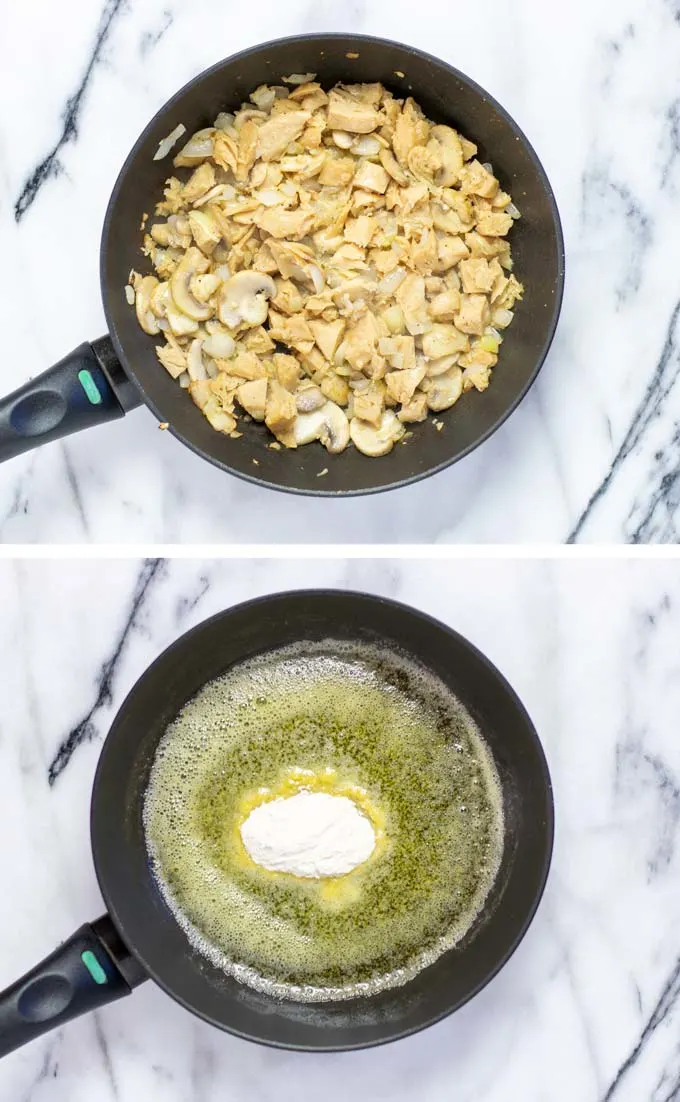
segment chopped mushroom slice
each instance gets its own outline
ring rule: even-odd
[[[451,354],[438,358],[427,361],[427,378],[434,378],[447,372],[459,362],[460,356],[457,354]]]
[[[204,274],[208,266],[208,261],[198,248],[191,247],[187,251],[172,276],[169,282],[172,298],[178,310],[189,318],[199,321],[208,319],[213,315],[214,311],[212,307],[206,303],[199,302],[190,292],[190,283],[195,274]]]
[[[268,309],[267,299],[273,297],[276,292],[276,287],[272,278],[266,274],[255,272],[242,271],[237,273],[222,285],[219,297],[218,316],[223,323],[232,329],[243,323],[249,326],[261,325],[267,319]]]
[[[441,323],[433,325],[428,333],[424,335],[422,342],[423,352],[426,357],[434,359],[464,351],[469,347],[469,340],[465,333],[459,331],[455,326]]]
[[[195,333],[198,329],[198,321],[183,313],[176,305],[168,281],[159,284],[153,294],[151,306],[156,317],[166,320],[172,334],[176,337],[182,337]]]
[[[396,183],[402,187],[408,185],[409,179],[405,173],[400,167],[393,153],[388,149],[381,149],[379,156],[380,161],[382,165]]]
[[[376,427],[354,416],[350,422],[350,436],[356,448],[365,455],[372,457],[378,457],[389,453],[394,445],[404,434],[405,430],[403,425],[392,410],[385,410],[381,416],[380,425]]]
[[[463,391],[463,373],[461,368],[455,367],[448,372],[439,376],[434,380],[427,394],[427,403],[430,410],[437,412],[450,408],[460,397]]]
[[[318,439],[328,451],[333,454],[339,453],[345,449],[349,442],[349,422],[343,410],[333,402],[327,400],[322,407],[313,412],[297,414],[294,429],[296,445],[303,445]]]

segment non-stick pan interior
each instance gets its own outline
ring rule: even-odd
[[[308,591],[278,595],[235,607],[200,625],[164,652],[133,689],[116,718],[99,760],[92,805],[92,842],[96,869],[105,901],[124,941],[156,981],[190,1010],[214,1024],[248,1038],[275,1045],[322,1050],[362,1047],[395,1039],[439,1019],[466,1001],[494,975],[520,941],[540,899],[549,863],[552,841],[552,803],[549,777],[538,739],[525,710],[496,669],[469,643],[439,623],[401,605],[368,596],[342,592]],[[458,694],[477,720],[495,758],[502,782],[506,831],[502,865],[487,905],[464,940],[406,986],[367,999],[319,1005],[274,1001],[227,977],[193,950],[162,899],[149,870],[140,809],[155,749],[170,720],[205,682],[246,657],[300,640],[326,638],[365,640],[399,648],[433,670]]]
[[[563,246],[556,207],[546,176],[525,137],[499,105],[469,79],[437,59],[399,44],[353,35],[324,35],[285,39],[259,46],[219,63],[188,84],[157,114],[136,143],[116,183],[105,221],[101,260],[102,291],[108,323],[118,354],[154,412],[183,442],[224,469],[266,485],[297,492],[323,494],[371,492],[412,481],[442,468],[484,440],[509,414],[530,386],[550,345],[560,307],[563,278]],[[385,457],[370,460],[351,447],[339,456],[330,456],[318,445],[277,452],[266,447],[272,441],[263,425],[242,423],[243,437],[235,440],[214,431],[196,407],[159,364],[153,351],[154,339],[143,333],[122,292],[131,268],[148,271],[148,261],[140,254],[142,214],[153,211],[166,178],[173,173],[172,158],[152,160],[160,140],[182,122],[189,132],[211,124],[219,111],[236,108],[260,83],[277,82],[291,72],[314,72],[326,88],[339,81],[381,81],[399,96],[414,95],[432,120],[453,124],[479,145],[481,161],[490,160],[504,188],[510,191],[523,216],[512,231],[515,270],[527,291],[503,343],[500,364],[486,393],[472,392],[441,417],[445,428],[438,432],[431,419],[413,427],[413,436]]]

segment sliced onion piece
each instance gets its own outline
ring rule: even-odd
[[[178,124],[178,126],[161,141],[153,158],[154,161],[160,160],[166,157],[170,151],[179,139],[186,131],[186,127],[182,124]]]
[[[372,157],[377,155],[382,147],[380,142],[373,135],[365,135],[354,141],[351,146],[352,152],[358,156]]]
[[[395,292],[406,277],[407,273],[404,268],[398,267],[389,273],[379,282],[377,287],[378,293],[385,295],[390,295]]]
[[[227,359],[231,357],[235,349],[235,343],[233,337],[227,333],[217,332],[205,338],[203,345],[203,349],[206,355],[219,359]]]
[[[333,141],[337,147],[346,150],[350,149],[354,140],[352,135],[348,132],[340,130],[332,132]]]
[[[315,80],[316,74],[314,73],[306,73],[302,74],[298,73],[294,73],[280,79],[286,84],[295,85],[301,85],[310,83]]]
[[[215,128],[224,131],[228,131],[234,127],[235,119],[234,114],[230,113],[220,112],[215,120]]]
[[[325,281],[320,268],[315,265],[309,265],[308,272],[316,293],[319,294],[325,289]]]

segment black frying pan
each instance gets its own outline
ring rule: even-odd
[[[507,961],[528,928],[540,900],[548,872],[553,840],[553,808],[550,778],[536,731],[517,696],[495,667],[464,638],[432,618],[395,602],[352,592],[311,590],[270,596],[236,606],[209,619],[180,638],[157,659],[134,686],[115,719],[100,756],[92,796],[91,831],[95,868],[109,914],[83,927],[49,957],[0,996],[0,1056],[76,1016],[118,998],[149,976],[186,1008],[217,1027],[259,1043],[304,1050],[343,1050],[372,1046],[413,1033],[451,1013],[478,992]],[[357,639],[399,648],[436,673],[457,694],[480,725],[501,777],[506,828],[502,866],[483,910],[463,940],[405,986],[364,999],[316,1005],[274,1000],[226,976],[193,949],[161,897],[150,871],[143,836],[142,801],[156,747],[170,721],[204,683],[245,658],[304,639]]]
[[[438,59],[408,46],[351,33],[292,37],[259,45],[218,63],[191,81],[158,112],[135,144],[118,177],[107,210],[101,244],[101,291],[110,335],[79,346],[53,368],[0,402],[0,461],[86,427],[119,417],[143,401],[183,444],[224,470],[270,488],[308,494],[327,495],[371,493],[404,485],[441,470],[473,449],[498,428],[526,394],[545,359],[555,330],[563,293],[564,249],[558,212],[547,177],[526,137],[499,104],[473,81]],[[234,109],[261,83],[275,82],[288,73],[313,71],[327,88],[339,81],[381,81],[399,96],[413,95],[432,120],[451,123],[479,145],[481,161],[491,161],[503,187],[510,191],[523,216],[512,231],[514,266],[527,292],[505,337],[500,364],[488,392],[471,392],[442,417],[445,429],[437,433],[429,422],[413,426],[414,437],[382,459],[369,459],[350,447],[342,455],[329,457],[317,445],[275,452],[265,446],[272,440],[263,424],[242,422],[237,441],[216,432],[155,358],[153,339],[142,332],[123,294],[130,270],[149,268],[140,251],[142,214],[153,211],[165,179],[174,172],[171,158],[153,161],[159,141],[182,122],[188,133],[211,124],[219,111]],[[321,467],[329,468],[322,482],[317,478]]]

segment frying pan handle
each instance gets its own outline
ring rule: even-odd
[[[46,443],[75,432],[120,417],[140,403],[136,390],[125,375],[109,338],[105,337],[90,343],[84,342],[47,371],[0,401],[0,462]]]
[[[0,994],[0,1057],[5,1055],[46,1032],[55,1028],[74,1018],[131,993],[131,988],[147,977],[140,967],[123,946],[108,915],[93,923],[81,926],[71,937],[33,969]]]

